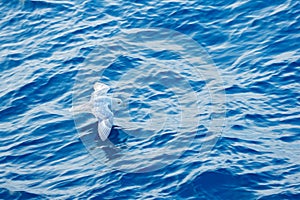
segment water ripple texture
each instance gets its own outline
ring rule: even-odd
[[[0,91],[0,199],[262,199],[300,199],[300,108],[300,3],[296,0],[259,1],[241,0],[193,1],[164,0],[136,1],[78,0],[2,0],[0,4]],[[98,81],[97,76],[88,76],[97,72],[87,67],[87,59],[101,45],[110,44],[116,36],[132,30],[143,30],[147,29],[164,29],[173,30],[190,38],[202,46],[221,76],[226,97],[226,125],[211,151],[207,155],[199,154],[203,141],[213,139],[204,137],[210,120],[207,84],[212,81],[209,76],[196,77],[190,70],[183,71],[188,62],[179,64],[180,55],[165,51],[157,53],[143,47],[144,43],[131,43],[138,48],[126,51],[129,41],[123,41],[113,50],[128,53],[111,61],[109,51],[102,55],[101,63],[108,61],[107,68],[100,80],[114,85],[113,93],[127,96],[131,110],[128,115],[137,125],[152,118],[160,119],[159,112],[169,113],[172,119],[169,123],[171,131],[161,135],[148,137],[153,131],[146,126],[130,126],[122,116],[119,121],[127,131],[136,128],[143,136],[141,140],[136,140],[121,129],[114,128],[111,140],[118,148],[109,148],[98,145],[96,136],[88,132],[83,135],[69,110],[72,105],[74,92],[88,99],[92,88],[91,82]],[[126,149],[131,153],[146,148],[162,153],[162,157],[153,157],[154,163],[164,163],[163,148],[177,137],[172,130],[180,119],[180,105],[186,107],[195,103],[189,98],[182,104],[175,94],[174,85],[160,80],[178,80],[176,87],[181,94],[189,85],[203,104],[191,120],[197,119],[197,131],[193,130],[193,126],[185,126],[186,133],[193,133],[193,138],[182,153],[179,143],[165,151],[178,157],[162,167],[142,173],[136,173],[116,169],[100,162],[101,156],[92,152],[110,151],[109,155],[118,156],[118,149]],[[161,68],[143,68],[144,72],[135,76],[123,76],[124,70],[131,70],[141,65],[152,65],[142,60],[147,57]],[[81,79],[84,91],[74,87],[78,82],[79,73],[90,78],[86,83]],[[81,126],[91,132],[95,128],[93,119]],[[163,74],[166,66],[179,67],[176,73]],[[148,101],[142,102],[143,97],[157,103],[156,111]],[[130,154],[130,158],[139,159],[138,154]],[[137,168],[149,163],[138,162]],[[184,46],[191,53],[194,49]],[[166,79],[155,79],[158,75]],[[122,79],[124,87],[118,85]],[[189,84],[181,80],[190,80]],[[133,82],[139,88],[133,88]],[[157,125],[159,121],[151,120]]]

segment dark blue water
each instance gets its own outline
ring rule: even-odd
[[[261,1],[201,1],[116,1],[78,0],[74,1],[38,0],[2,0],[0,4],[0,134],[0,199],[224,199],[300,199],[300,42],[300,3],[296,0]],[[69,110],[78,94],[83,99],[88,99],[94,81],[102,81],[112,86],[113,94],[126,96],[131,110],[127,116],[117,118],[123,126],[112,129],[111,145],[101,144],[95,135],[95,122],[91,116],[82,115],[89,125],[82,126]],[[187,56],[197,52],[186,40],[179,40],[176,35],[158,36],[144,30],[167,30],[176,31],[197,42],[202,53],[199,57],[215,67],[213,73],[205,75],[208,68],[203,67],[202,76],[195,75],[191,57],[185,59],[177,52],[182,48]],[[212,89],[225,95],[226,116],[211,112]],[[162,114],[167,112],[171,119],[163,129],[151,131],[151,127],[143,126],[143,122],[151,118],[155,128]],[[221,117],[222,131],[216,135],[209,136],[213,116]],[[165,51],[162,46],[155,50],[160,43],[177,40],[180,47]],[[213,84],[216,73],[220,75],[223,84]],[[142,33],[143,39],[136,37],[132,40],[132,30]],[[124,162],[120,164],[121,160],[133,157],[137,163]],[[204,147],[206,140],[213,141],[212,149]],[[91,55],[96,52],[102,52],[96,62]],[[124,164],[139,171],[119,169]],[[136,127],[140,136],[127,134]],[[149,160],[151,153],[142,151],[156,152],[154,157]],[[109,57],[119,51],[117,59]],[[132,126],[129,119],[142,127]],[[149,43],[153,51],[143,47]],[[124,33],[131,36],[125,39]],[[101,74],[103,66],[107,69]],[[108,51],[102,50],[109,45]],[[88,66],[95,61],[93,67]],[[222,95],[215,99],[223,99]]]

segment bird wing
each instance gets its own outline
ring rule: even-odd
[[[108,103],[107,105],[103,107],[103,118],[98,118],[98,133],[102,141],[105,141],[108,137],[111,131],[111,130],[113,123],[113,114],[109,108]]]
[[[108,137],[111,131],[112,125],[111,120],[107,119],[103,119],[105,120],[98,121],[98,133],[102,141],[105,141]]]
[[[97,93],[98,95],[103,94],[103,95],[107,93],[110,89],[110,87],[102,83],[98,82],[97,81],[94,85],[94,90],[98,92]]]

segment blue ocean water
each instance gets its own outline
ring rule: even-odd
[[[2,0],[0,4],[0,81],[0,128],[0,199],[227,199],[300,199],[300,110],[300,3],[296,0],[260,1],[241,0],[193,1],[164,0],[136,1],[64,0]],[[205,87],[211,80],[206,76],[200,78],[189,72],[190,64],[184,64],[178,55],[163,51],[149,52],[142,48],[145,41],[120,40],[120,46],[111,45],[115,52],[128,52],[123,56],[111,61],[111,50],[100,56],[101,65],[109,66],[101,78],[96,69],[87,66],[87,60],[92,63],[91,55],[101,46],[109,45],[118,34],[134,30],[154,29],[174,30],[196,41],[205,51],[203,59],[209,56],[224,82],[221,87],[225,92],[226,123],[213,148],[205,155],[199,154],[208,122],[205,109],[189,120],[200,119],[198,129],[185,132],[195,134],[184,152],[179,142],[171,143],[178,136],[172,131],[152,138],[147,131],[141,140],[136,140],[122,131],[122,127],[113,129],[111,141],[119,149],[127,149],[129,158],[138,150],[150,149],[163,155],[163,159],[155,158],[151,162],[160,166],[141,173],[115,169],[106,163],[100,155],[94,153],[104,149],[92,133],[81,135],[82,131],[69,109],[74,102],[74,93],[87,100],[92,89],[92,82],[101,81],[112,84],[114,94],[127,94],[133,111],[128,115],[136,122],[149,119],[155,124],[161,109],[174,117],[170,124],[176,124],[180,112],[177,108],[188,109],[192,102],[179,103],[181,98],[170,100],[178,90],[184,95],[182,84],[168,85],[168,79],[157,79],[150,74],[162,74],[160,63],[178,67],[185,73],[184,81],[176,72],[161,77],[172,77],[171,82],[184,83],[187,79],[202,103],[208,98]],[[130,76],[121,76],[124,70],[138,69],[148,63],[155,67],[137,72]],[[149,106],[142,98],[168,103],[154,108]],[[163,153],[172,151],[176,158],[171,162],[161,164],[166,157]],[[83,126],[88,130],[95,128],[93,120],[90,126]],[[195,51],[186,45],[186,54]],[[167,41],[162,37],[151,44]],[[164,149],[170,142],[172,148]],[[128,44],[136,46],[127,49]],[[135,83],[138,89],[131,89]],[[117,148],[109,148],[110,153]],[[178,41],[182,46],[187,43]],[[141,126],[143,134],[146,128]],[[108,154],[115,156],[118,152]],[[182,127],[188,130],[192,127]]]

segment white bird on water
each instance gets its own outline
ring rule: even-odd
[[[121,108],[123,105],[123,103],[121,99],[108,96],[107,92],[111,89],[106,85],[102,83],[96,82],[94,85],[94,92],[92,93],[90,101],[86,104],[80,106],[74,107],[71,108],[71,111],[76,112],[85,112],[92,113],[98,120],[98,133],[102,141],[105,141],[108,137],[111,131],[113,124],[113,122],[114,112]]]

